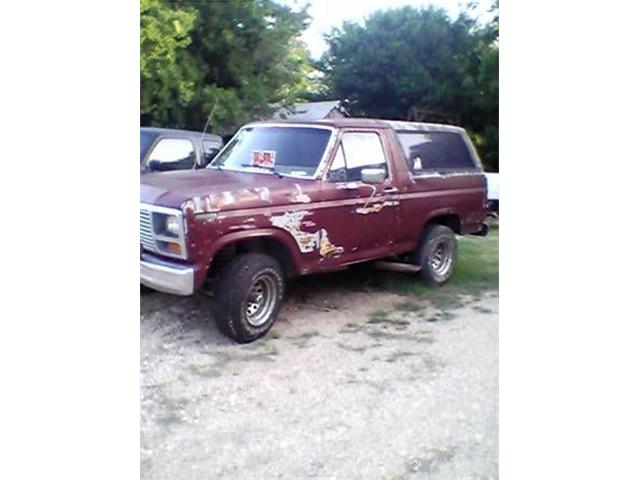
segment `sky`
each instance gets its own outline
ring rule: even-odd
[[[302,35],[302,40],[306,42],[312,57],[317,60],[328,47],[323,38],[323,34],[329,33],[332,27],[340,27],[344,21],[349,20],[361,23],[365,17],[377,10],[401,7],[408,5],[419,8],[431,5],[444,8],[453,17],[457,16],[466,1],[456,0],[277,0],[282,4],[290,5],[296,10],[306,3],[310,3],[309,13],[312,17],[312,21],[309,27]],[[479,0],[479,5],[477,13],[480,19],[489,18],[486,14],[491,5],[492,0]]]

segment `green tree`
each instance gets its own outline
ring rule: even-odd
[[[183,73],[178,61],[178,52],[188,46],[191,41],[189,34],[195,22],[196,14],[195,10],[176,7],[162,0],[140,0],[140,42],[141,118],[152,119],[159,123],[169,122],[173,103],[188,104],[193,95],[194,85]]]
[[[340,29],[333,29],[327,38],[329,49],[320,62],[326,76],[331,95],[348,100],[351,112],[355,115],[405,120],[410,112],[420,112],[421,121],[444,121],[459,124],[467,128],[475,139],[486,166],[490,169],[497,168],[497,40],[490,38],[494,32],[482,27],[466,12],[452,20],[443,9],[431,7],[420,10],[410,7],[375,12],[365,20],[364,25],[346,21]]]
[[[176,62],[170,66],[171,87],[166,90],[170,95],[154,95],[154,110],[142,110],[141,123],[185,128],[202,129],[211,112],[212,130],[229,134],[243,123],[269,114],[274,106],[289,104],[301,96],[304,89],[305,70],[308,64],[297,38],[307,25],[308,18],[305,8],[297,12],[272,0],[229,0],[221,1],[155,0],[173,12],[195,12],[195,21],[188,32],[189,42],[174,49]],[[157,86],[151,82],[143,84],[143,89],[155,90]],[[164,36],[170,47],[172,40]],[[155,66],[164,72],[164,65]]]

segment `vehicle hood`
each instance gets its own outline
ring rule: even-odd
[[[313,181],[281,177],[270,174],[226,171],[214,169],[202,169],[148,174],[141,177],[140,194],[140,202],[172,208],[193,209],[194,213],[201,213],[293,203],[306,203],[311,200],[305,192]]]

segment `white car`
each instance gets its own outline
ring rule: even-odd
[[[488,207],[489,211],[498,214],[499,208],[499,173],[485,173],[487,180],[487,193]]]

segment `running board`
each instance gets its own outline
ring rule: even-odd
[[[373,266],[378,269],[383,270],[405,273],[416,273],[421,271],[421,266],[417,265],[405,263],[388,261],[376,261]]]

